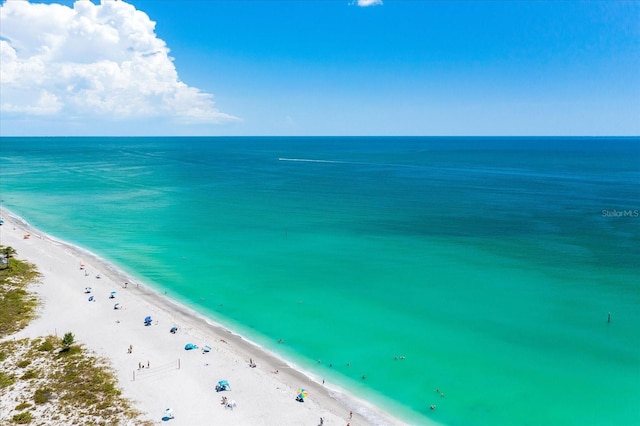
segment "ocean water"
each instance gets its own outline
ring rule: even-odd
[[[417,425],[429,419],[449,425],[639,425],[640,421],[640,138],[322,138],[4,138],[0,139],[0,203],[49,234],[91,250],[157,289],[222,323],[332,383],[338,384]]]

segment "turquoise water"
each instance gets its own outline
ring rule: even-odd
[[[0,138],[0,195],[2,204],[48,233],[96,252],[145,282],[333,382],[337,382],[416,424],[429,418],[448,425],[640,425],[640,216],[640,138],[259,138]]]

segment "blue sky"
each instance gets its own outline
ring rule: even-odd
[[[1,134],[86,135],[598,135],[640,135],[640,1],[505,1],[387,0],[365,7],[352,0],[305,1],[301,0],[191,1],[128,0],[125,7],[96,8],[76,14],[73,1],[47,2],[66,6],[43,12],[47,19],[34,19],[38,12],[12,6],[12,0],[3,2],[0,35],[2,46]]]

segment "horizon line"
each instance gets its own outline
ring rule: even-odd
[[[0,138],[106,138],[640,138],[640,135],[0,135]]]

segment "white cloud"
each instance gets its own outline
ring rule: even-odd
[[[157,118],[189,123],[222,123],[238,119],[215,109],[212,95],[189,86],[180,80],[167,46],[155,33],[155,23],[143,12],[123,1],[104,0],[98,5],[88,1],[76,1],[72,8],[57,4],[36,4],[18,0],[7,0],[0,8],[0,111],[28,116],[59,115],[61,119],[70,118],[140,119]]]
[[[380,0],[357,0],[357,5],[361,7],[365,7],[378,5],[382,5],[384,1]]]

